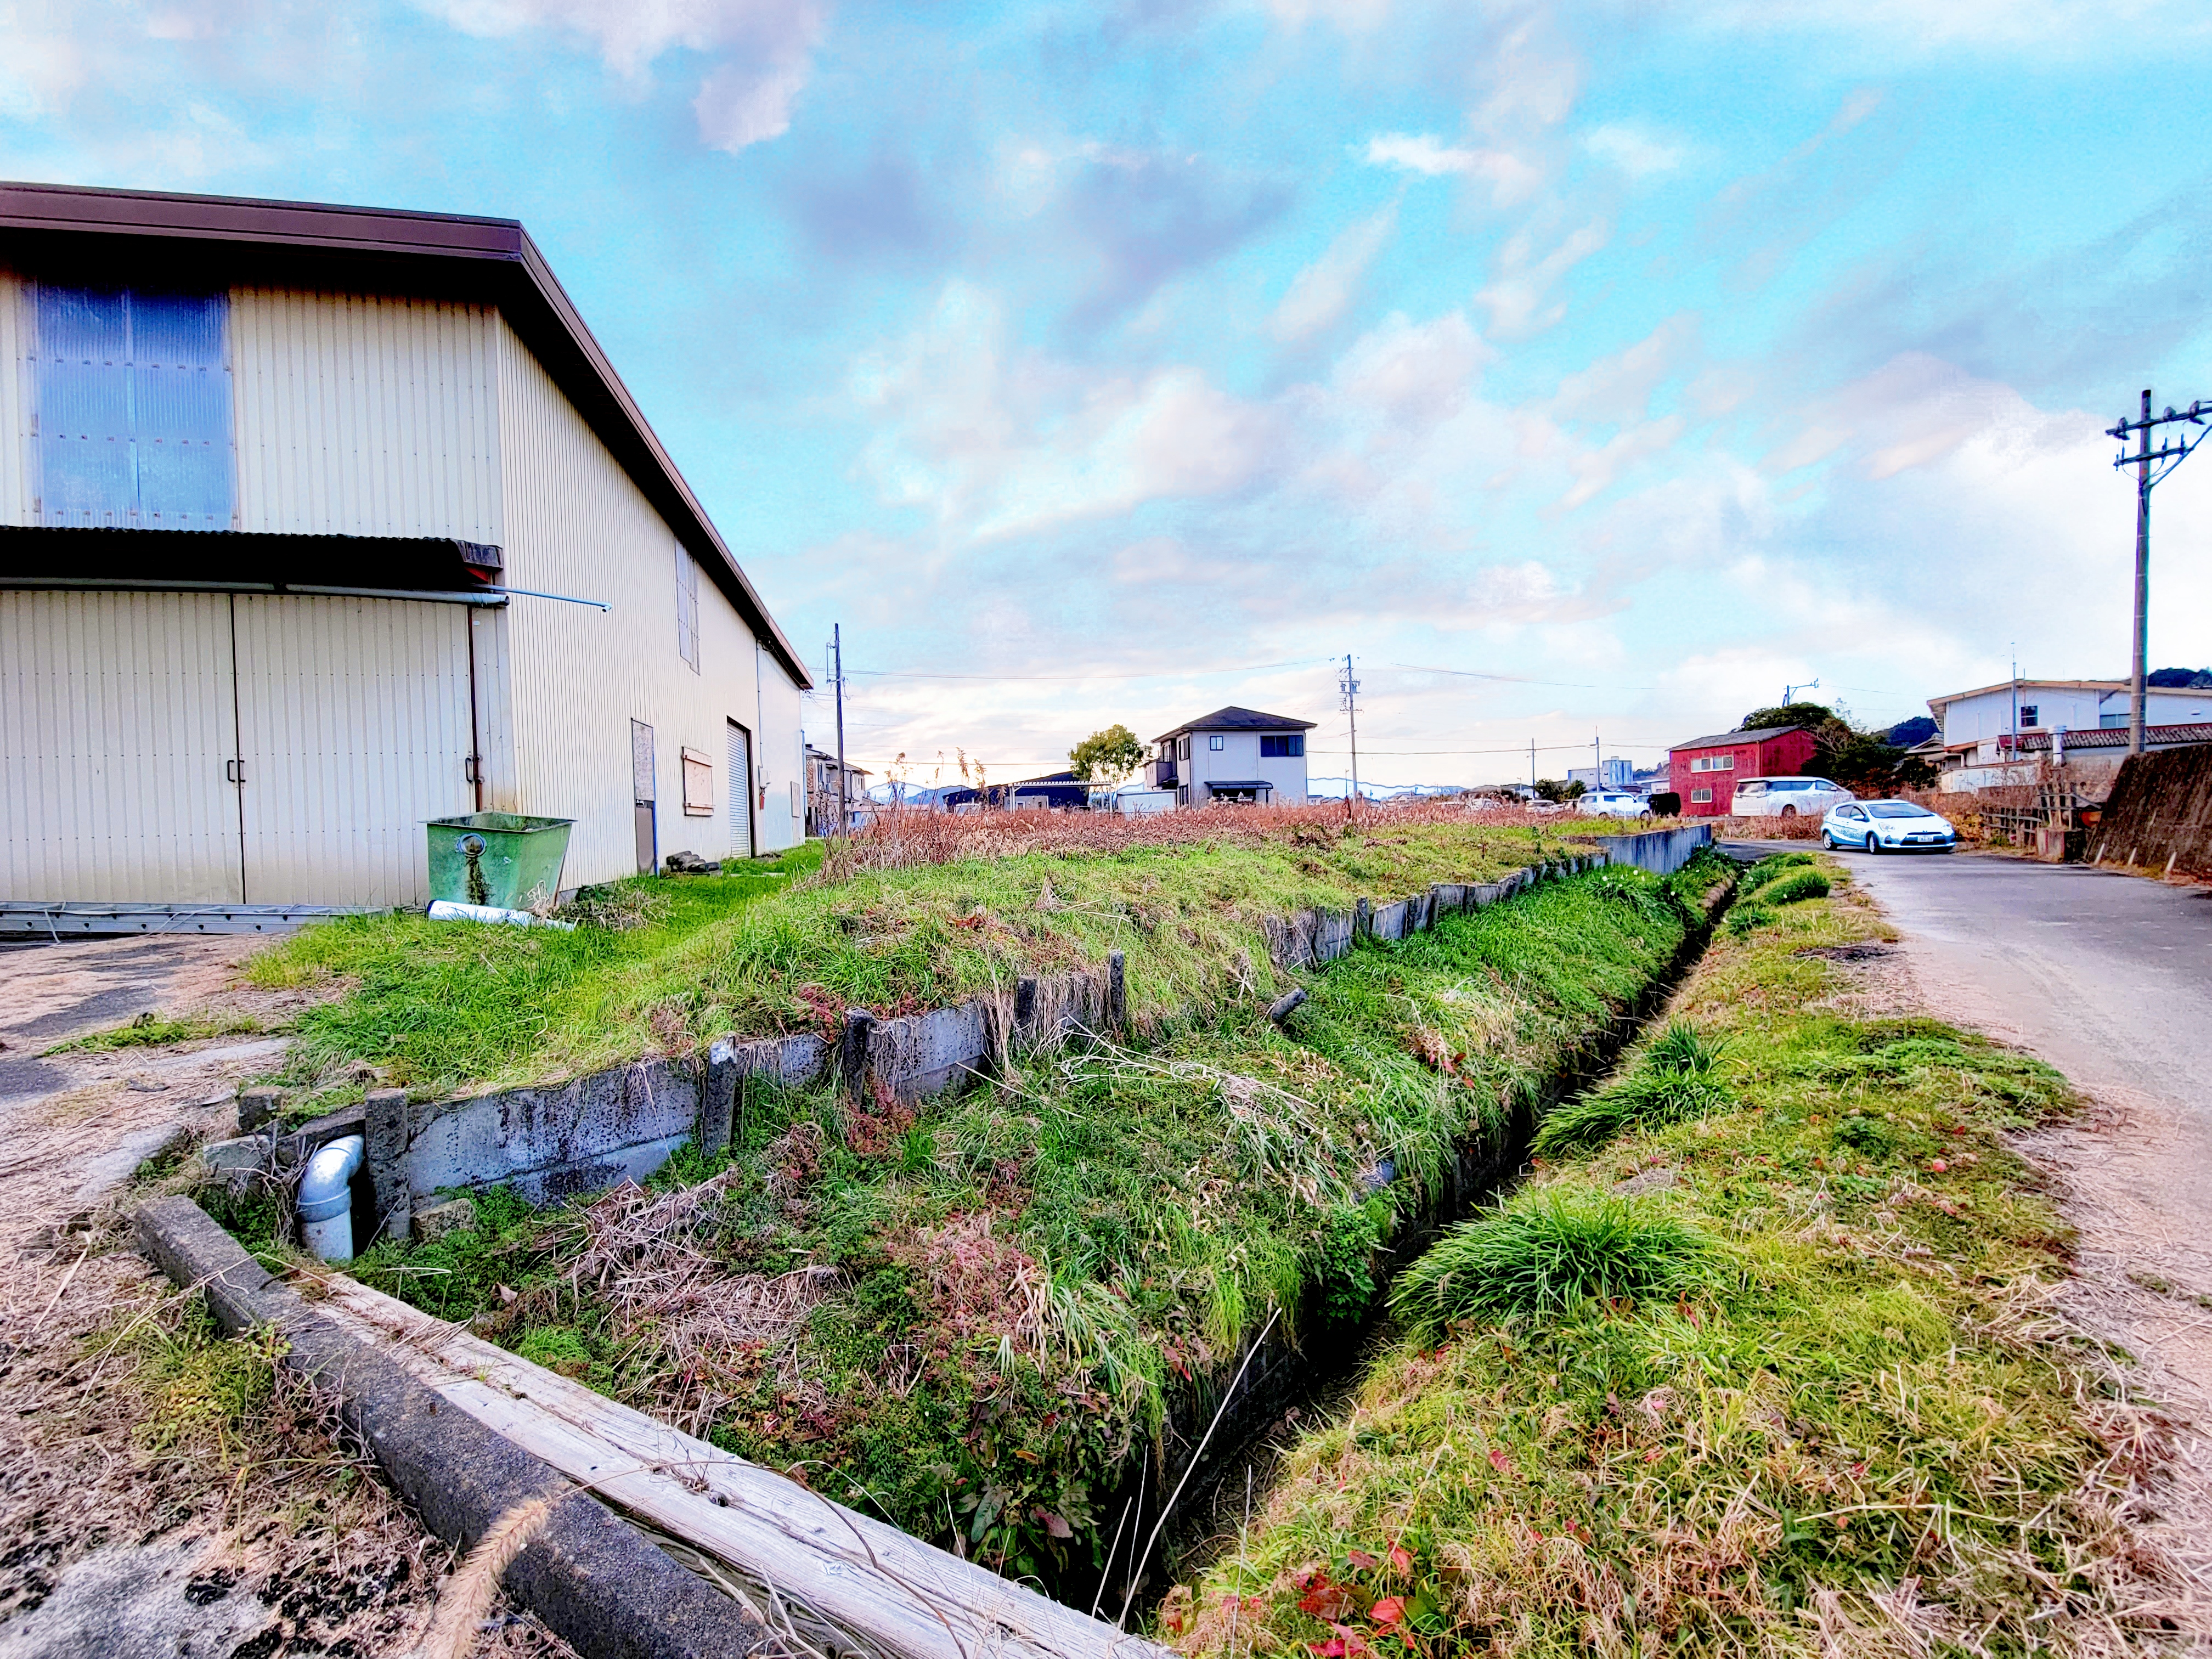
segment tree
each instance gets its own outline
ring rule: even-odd
[[[1806,702],[1755,709],[1746,715],[1736,730],[1749,731],[1799,725],[1812,729],[1817,736],[1825,726],[1843,724],[1832,709],[1825,705]]]
[[[1547,802],[1560,803],[1572,799],[1581,792],[1579,785],[1570,786],[1554,779],[1542,779],[1533,787],[1538,797]]]
[[[1085,782],[1108,785],[1117,783],[1136,770],[1146,758],[1146,750],[1126,725],[1116,723],[1087,736],[1069,751],[1069,761],[1076,780]]]

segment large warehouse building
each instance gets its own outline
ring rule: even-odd
[[[486,810],[574,819],[563,886],[638,872],[677,848],[719,857],[781,848],[803,836],[802,665],[520,223],[337,207],[24,185],[0,187],[0,901],[252,909],[417,904],[427,896],[426,820]]]

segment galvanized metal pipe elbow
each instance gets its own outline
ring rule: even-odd
[[[355,1254],[350,1182],[365,1159],[364,1136],[353,1133],[328,1142],[313,1154],[297,1194],[297,1212],[306,1246],[321,1261],[349,1261]]]

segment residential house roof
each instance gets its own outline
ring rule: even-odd
[[[2167,747],[2212,742],[2212,723],[2185,723],[2145,726],[2146,745]],[[2089,749],[2126,749],[2130,736],[2128,728],[2122,726],[2070,731],[2064,735],[2064,746],[2068,751]],[[2037,732],[2020,734],[2016,750],[2021,753],[2048,752],[2052,749],[2052,732]]]
[[[514,220],[316,204],[0,182],[0,252],[38,267],[82,270],[88,259],[106,279],[136,264],[165,284],[227,279],[251,263],[252,280],[416,295],[493,304],[799,688],[813,685],[806,669],[714,527],[527,232]]]
[[[1808,730],[1802,725],[1792,724],[1781,726],[1724,732],[1695,738],[1671,745],[1671,750],[1675,752],[1707,748],[1716,748],[1760,743],[1792,732]]]
[[[1186,723],[1160,735],[1153,740],[1158,743],[1188,732],[1225,731],[1291,731],[1311,729],[1316,722],[1277,715],[1231,705]]]
[[[2127,689],[2129,682],[2117,679],[2009,679],[1976,689],[1929,698],[1927,705],[1939,719],[1948,702],[2010,690],[2016,686],[2023,692],[2038,690],[2114,691]]]

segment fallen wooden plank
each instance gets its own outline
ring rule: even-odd
[[[434,1391],[509,1440],[663,1531],[754,1577],[854,1639],[856,1646],[902,1659],[979,1659],[1012,1654],[1041,1659],[1169,1659],[1166,1651],[678,1431],[342,1274],[316,1279],[327,1295],[317,1305],[358,1333],[390,1340],[398,1359]]]

